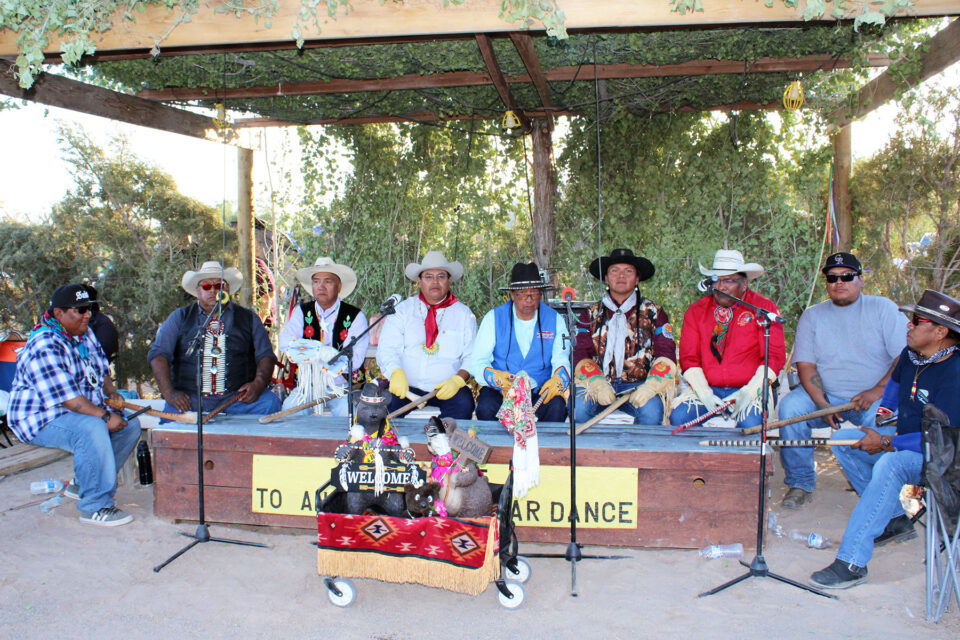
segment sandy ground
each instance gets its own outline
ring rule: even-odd
[[[735,560],[699,560],[696,551],[584,549],[584,553],[616,553],[628,556],[625,560],[583,560],[577,567],[579,598],[570,596],[571,566],[561,559],[530,559],[533,570],[523,607],[509,612],[498,605],[494,586],[477,598],[424,587],[358,580],[359,596],[353,607],[341,609],[330,606],[316,568],[310,532],[212,525],[212,534],[268,543],[272,548],[264,550],[214,543],[200,544],[157,574],[151,568],[178,550],[187,540],[176,534],[195,526],[161,521],[152,515],[152,489],[127,484],[118,491],[118,504],[137,518],[131,525],[102,529],[79,522],[73,500],[45,514],[36,506],[0,513],[0,638],[247,637],[402,639],[413,638],[718,638],[958,638],[960,618],[955,606],[938,626],[924,621],[923,538],[879,549],[871,563],[869,583],[840,593],[839,601],[829,600],[767,578],[752,578],[714,596],[697,600],[697,594],[743,573]],[[779,474],[772,483],[771,496],[784,528],[814,529],[838,541],[856,499],[832,458],[822,451],[820,485],[813,504],[798,512],[782,511],[778,503],[784,492]],[[807,549],[783,538],[770,538],[764,553],[772,570],[801,582],[834,559],[832,551]],[[29,482],[47,477],[71,477],[71,461],[69,457],[43,467],[0,479],[0,511],[30,501]],[[562,545],[521,545],[521,552],[563,552]]]

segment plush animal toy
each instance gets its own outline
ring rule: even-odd
[[[425,427],[428,450],[433,454],[430,480],[440,485],[441,489],[436,505],[437,515],[455,517],[472,517],[491,514],[492,496],[487,478],[481,475],[476,463],[461,456],[450,448],[449,436],[456,428],[456,422],[451,418],[440,419],[433,416]]]
[[[439,483],[429,482],[417,487],[409,483],[405,484],[405,503],[408,514],[413,517],[427,517],[436,515],[435,510],[441,488]]]

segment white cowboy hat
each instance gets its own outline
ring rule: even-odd
[[[698,263],[701,274],[708,276],[719,276],[728,275],[740,272],[745,273],[748,280],[752,280],[763,274],[764,269],[761,265],[754,263],[745,263],[741,251],[733,250],[721,249],[716,252],[711,270],[704,268],[702,264]]]
[[[328,257],[318,257],[313,266],[300,269],[296,272],[297,279],[307,292],[312,292],[312,276],[317,273],[330,273],[337,276],[341,282],[341,288],[339,296],[342,300],[348,297],[354,290],[358,281],[356,273],[348,266],[336,263],[334,260]]]
[[[448,262],[442,253],[438,251],[429,251],[424,257],[421,263],[411,263],[406,266],[404,272],[407,278],[412,281],[416,282],[420,274],[425,270],[438,269],[442,269],[448,272],[453,283],[461,278],[463,274],[463,267],[461,263],[457,262]]]
[[[231,294],[238,291],[243,281],[243,276],[237,268],[231,267],[224,269],[218,261],[208,261],[203,263],[200,269],[196,271],[187,271],[182,278],[181,285],[186,292],[196,297],[196,288],[199,282],[206,279],[212,279],[219,278],[226,282],[229,286]]]

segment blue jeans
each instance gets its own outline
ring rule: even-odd
[[[683,402],[673,409],[670,415],[670,424],[674,426],[685,424],[707,413],[706,407],[699,400],[694,402]],[[750,408],[745,413],[743,418],[737,422],[737,427],[742,429],[760,425],[762,421],[762,411],[758,408]],[[737,387],[711,387],[713,394],[722,399],[740,389]]]
[[[504,401],[501,391],[488,386],[482,386],[477,399],[476,414],[478,420],[497,420],[496,415]],[[541,405],[535,413],[537,420],[545,422],[562,422],[566,420],[567,414],[566,402],[563,397],[558,395],[548,402]],[[534,392],[530,398],[534,405],[539,398],[539,393]]]
[[[256,400],[249,404],[239,401],[229,406],[223,413],[229,415],[266,415],[278,412],[281,408],[281,401],[271,390],[264,390]],[[204,412],[212,411],[221,404],[227,396],[228,395],[206,396],[202,398]],[[197,399],[196,394],[189,394],[192,411],[197,411]],[[180,413],[175,407],[165,402],[163,412]],[[160,422],[169,422],[164,419]]]
[[[816,484],[813,447],[780,447],[780,457],[785,473],[784,484],[810,492],[814,491]],[[782,398],[779,408],[778,415],[781,420],[791,418],[815,411],[817,407],[801,385]],[[812,429],[829,426],[823,419],[818,418],[784,426],[779,429],[781,439],[810,439]],[[873,428],[875,424],[875,417],[879,399],[865,411],[850,410],[840,414],[843,419],[849,420],[858,425]],[[832,404],[836,405],[848,402],[849,399],[826,393],[827,400]],[[864,434],[858,431],[857,439]]]
[[[468,420],[473,417],[474,407],[473,395],[469,387],[462,387],[452,398],[445,400],[440,400],[435,397],[427,402],[427,406],[434,406],[440,409],[439,418],[450,417],[456,420]],[[388,411],[393,412],[411,402],[406,398],[400,398],[388,392],[387,396],[390,402]],[[429,393],[418,388],[410,387],[410,392],[421,397]]]
[[[915,451],[899,451],[871,454],[846,447],[834,447],[834,455],[841,464],[848,478],[860,496],[859,500],[850,517],[836,556],[842,562],[865,567],[872,557],[875,538],[881,534],[891,519],[904,514],[899,498],[902,487],[906,484],[919,484],[922,480],[923,456]],[[841,439],[856,438],[863,435],[861,431],[852,429],[839,429],[832,438]],[[876,429],[883,434],[890,435],[896,430],[892,427]]]
[[[336,417],[347,417],[349,413],[348,396],[346,393],[339,397],[333,398],[325,402],[324,405],[330,412],[331,416]],[[309,416],[313,415],[313,408],[301,410],[293,415],[298,417],[303,416]],[[282,405],[282,409],[288,409],[293,407],[292,396],[287,396]]]
[[[73,412],[69,412],[45,424],[30,443],[34,445],[60,449],[73,453],[75,481],[79,488],[79,500],[76,507],[83,513],[92,513],[115,504],[113,497],[117,487],[117,473],[136,445],[141,433],[139,419],[134,419],[118,432],[110,433],[104,421],[98,417]]]
[[[638,408],[627,402],[618,409],[634,417],[633,424],[648,425],[662,425],[664,414],[663,403],[659,395],[655,395],[645,404]],[[578,386],[575,401],[575,412],[576,422],[579,424],[587,421],[604,410],[605,406],[586,396],[586,389]],[[616,394],[633,389],[643,383],[637,382],[630,383],[619,381],[612,381],[611,384]]]

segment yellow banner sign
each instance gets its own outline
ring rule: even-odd
[[[252,475],[252,511],[256,513],[311,516],[315,515],[315,491],[329,479],[331,469],[337,465],[335,459],[314,457],[254,455]],[[637,525],[638,470],[634,468],[577,467],[577,494],[578,528],[634,529]],[[570,514],[570,484],[569,467],[546,465],[540,467],[540,484],[514,503],[513,517],[517,526],[546,527],[568,527]],[[507,465],[489,464],[484,466],[491,482],[501,483],[508,477]]]

